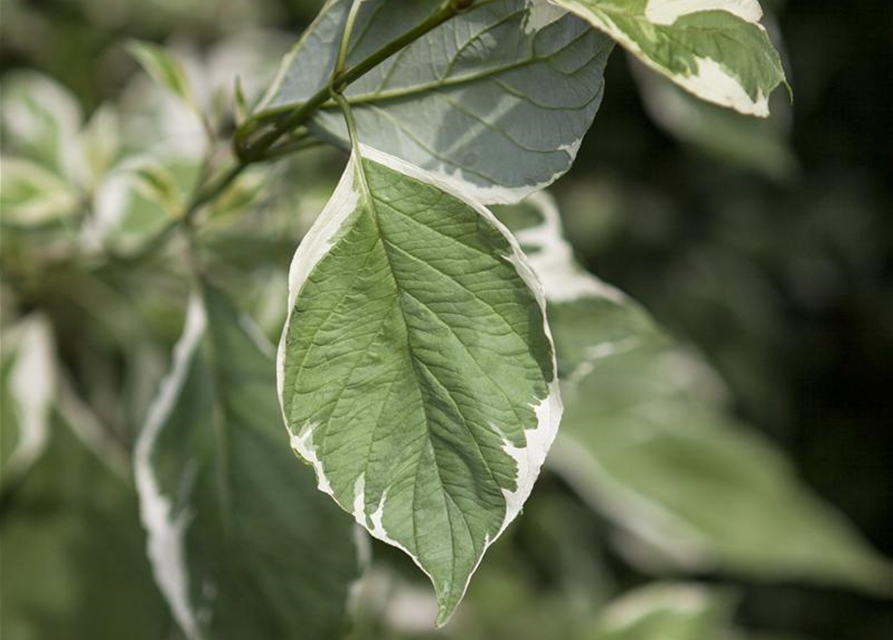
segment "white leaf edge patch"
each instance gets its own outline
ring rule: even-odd
[[[526,257],[538,277],[544,288],[546,299],[555,303],[571,302],[584,298],[603,298],[619,303],[624,303],[629,300],[620,290],[606,283],[578,266],[574,258],[573,249],[564,236],[564,232],[557,204],[553,196],[545,192],[539,192],[528,197],[525,202],[536,208],[543,218],[542,224],[520,230],[516,235],[517,241],[523,246],[537,247],[537,251]]]
[[[17,476],[28,470],[42,454],[49,442],[51,413],[56,394],[56,378],[53,335],[49,322],[45,317],[37,315],[22,320],[12,331],[7,339],[14,343],[15,361],[10,372],[9,391],[18,419],[18,438],[3,470],[5,476]]]
[[[212,612],[204,607],[196,610],[191,601],[189,587],[190,581],[185,549],[185,535],[193,516],[190,510],[183,510],[175,516],[172,500],[162,492],[152,466],[151,459],[155,444],[163,426],[175,406],[195,355],[207,330],[208,319],[201,293],[195,292],[190,296],[182,334],[174,347],[173,365],[160,385],[158,393],[148,410],[147,418],[134,449],[133,467],[140,506],[140,517],[147,534],[147,550],[155,580],[173,613],[175,619],[188,640],[206,640],[199,627],[209,622]],[[272,359],[275,355],[275,348],[248,315],[238,314],[238,326],[259,351]],[[371,554],[367,540],[356,536],[355,541],[361,568],[369,564]],[[205,581],[202,591],[210,596],[215,592],[215,585]],[[361,572],[349,590],[352,594],[363,577]]]
[[[553,196],[544,190],[529,196],[524,202],[535,207],[543,217],[542,223],[519,231],[515,236],[520,244],[538,250],[527,257],[530,263],[544,287],[546,299],[553,304],[565,304],[583,300],[604,300],[619,305],[638,305],[635,301],[620,290],[600,279],[586,270],[577,263],[572,246],[566,239],[557,203]],[[597,364],[599,360],[634,350],[645,342],[638,336],[632,335],[623,338],[588,346],[583,353],[583,360],[567,377],[567,381],[572,382],[586,377]]]
[[[194,611],[190,597],[188,568],[185,558],[185,533],[193,516],[187,509],[175,514],[171,498],[162,492],[151,463],[154,446],[167,418],[173,410],[207,326],[207,316],[200,296],[194,293],[189,301],[183,333],[174,348],[173,367],[161,384],[158,395],[149,408],[147,420],[137,441],[134,454],[134,474],[139,497],[141,519],[147,534],[147,550],[156,582],[169,605],[175,618],[188,640],[201,640],[200,615],[205,612]]]
[[[517,447],[504,438],[503,451],[517,463],[516,491],[503,490],[506,506],[506,513],[500,529],[492,538],[486,537],[481,552],[462,589],[461,601],[473,576],[488,548],[517,516],[530,494],[548,453],[555,439],[563,410],[553,341],[546,314],[546,297],[536,272],[514,236],[486,207],[459,190],[454,183],[436,174],[429,173],[403,160],[360,143],[360,156],[408,177],[441,190],[472,208],[499,231],[510,244],[512,252],[503,258],[513,264],[518,274],[534,294],[543,316],[543,327],[552,351],[553,379],[548,382],[548,396],[531,404],[537,418],[537,427],[525,431],[526,447]],[[285,414],[284,385],[285,346],[296,299],[312,271],[332,248],[335,237],[352,214],[363,196],[356,186],[357,158],[353,152],[331,198],[295,251],[289,273],[288,315],[280,341],[277,356],[277,386],[285,424],[288,429],[289,417]],[[303,424],[299,434],[291,434],[291,444],[294,451],[315,468],[319,490],[329,495],[365,529],[374,537],[405,552],[439,591],[433,577],[422,565],[419,559],[400,543],[390,538],[383,525],[383,513],[387,498],[386,488],[376,511],[366,514],[364,494],[365,477],[361,475],[355,480],[354,501],[349,506],[338,502],[311,440],[318,423]],[[437,620],[438,627],[448,622],[447,618]]]
[[[679,75],[654,62],[646,52],[608,17],[594,13],[574,0],[547,0],[566,8],[608,35],[637,57],[647,67],[669,78],[684,89],[703,99],[745,114],[764,118],[769,116],[769,97],[759,90],[755,100],[749,95],[738,79],[730,74],[716,61],[710,58],[696,57],[698,72],[692,75]],[[759,20],[762,16],[762,10],[756,0],[650,0],[646,7],[644,17],[655,25],[671,25],[680,17],[702,11],[726,11],[764,30]]]
[[[758,23],[764,14],[758,0],[649,0],[645,9],[645,17],[654,24],[671,25],[680,17],[694,13],[706,11],[725,11],[733,14],[745,21],[752,23]]]

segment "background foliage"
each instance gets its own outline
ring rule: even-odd
[[[729,384],[735,412],[785,449],[805,482],[845,513],[882,553],[893,555],[889,381],[893,375],[893,279],[889,126],[893,78],[871,62],[890,57],[890,8],[883,2],[863,3],[857,11],[830,0],[770,2],[786,42],[787,66],[797,97],[791,111],[781,104],[768,124],[731,122],[736,116],[687,102],[678,108],[697,110],[680,121],[663,84],[629,66],[619,51],[608,62],[606,98],[572,171],[554,189],[577,253],[593,271],[641,301],[673,334],[700,348]],[[5,81],[22,70],[37,69],[70,88],[88,117],[109,101],[121,104],[119,155],[160,126],[151,119],[166,103],[149,89],[124,45],[130,37],[166,42],[188,59],[205,105],[227,101],[210,90],[231,78],[234,66],[272,70],[294,34],[313,18],[320,3],[292,0],[248,1],[4,0],[0,57]],[[11,307],[47,310],[76,389],[127,449],[180,327],[184,284],[177,261],[156,261],[148,269],[60,269],[45,275],[20,259],[26,243],[4,234],[3,278],[15,283],[16,297],[4,295],[4,323]],[[566,624],[591,602],[642,585],[649,579],[608,551],[609,526],[571,499],[564,483],[545,475],[521,521],[483,566],[471,589],[465,625],[453,630],[463,638],[570,638]],[[170,624],[144,566],[128,567],[140,535],[109,515],[137,507],[123,485],[99,480],[95,461],[80,454],[35,468],[36,479],[18,499],[32,505],[28,517],[64,520],[56,526],[38,524],[48,539],[34,539],[32,556],[3,556],[3,581],[28,577],[49,607],[86,611],[106,606],[122,617],[104,630],[144,618],[139,627],[148,639],[166,636]],[[277,307],[292,246],[330,193],[344,159],[336,152],[322,150],[253,177],[278,186],[259,200],[249,187],[231,197],[253,203],[252,216],[235,216],[225,201],[205,234],[215,264],[265,331],[275,337],[285,309]],[[887,638],[893,624],[889,602],[840,589],[737,580],[729,592],[719,591],[712,616],[734,615],[738,626],[834,640]],[[433,615],[408,562],[378,545],[375,554],[399,573],[372,573],[368,611],[356,630],[357,637],[386,637],[375,602],[389,594],[402,629],[427,628]],[[130,613],[99,598],[118,575],[143,576],[144,606]],[[144,204],[112,235],[117,247],[128,248],[156,221]],[[99,485],[101,497],[61,515],[52,511],[63,464],[80,469],[63,489],[75,505]],[[43,592],[54,567],[68,563],[96,573],[75,592],[60,584]],[[174,177],[185,185],[194,179],[188,139],[172,152],[184,166]],[[26,520],[17,517],[4,536],[30,535]],[[78,420],[70,406],[54,420]],[[709,637],[706,626],[679,638]],[[585,628],[580,637],[606,637],[602,631]],[[48,627],[40,637],[61,637]],[[302,175],[298,189],[288,176]]]

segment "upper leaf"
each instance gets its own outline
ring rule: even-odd
[[[336,637],[344,624],[345,604],[350,583],[358,576],[352,524],[314,490],[312,472],[296,463],[287,448],[275,391],[275,368],[270,346],[244,322],[221,294],[209,288],[191,302],[183,336],[176,349],[174,367],[151,410],[137,446],[135,464],[143,521],[149,536],[148,550],[158,583],[188,640],[206,639],[223,640],[302,638],[325,640]]]
[[[366,147],[361,159],[354,155],[332,199],[296,252],[290,275],[290,317],[280,345],[280,395],[295,449],[316,467],[320,489],[328,493],[376,537],[406,551],[431,578],[439,600],[438,624],[445,623],[463,596],[471,576],[487,548],[518,513],[529,494],[557,430],[561,411],[553,351],[540,286],[516,243],[492,214],[422,171]]]
[[[769,113],[768,100],[773,90],[786,80],[780,58],[760,22],[762,10],[757,0],[549,0],[580,16],[615,40],[652,69],[666,76],[683,88],[703,99],[747,114],[766,117]]]
[[[583,136],[591,125],[603,93],[603,72],[612,41],[591,30],[583,21],[539,0],[513,0],[498,2],[481,2],[427,34],[371,71],[347,89],[361,140],[461,186],[462,191],[484,202],[513,202],[555,180],[571,166]],[[328,84],[351,0],[330,1],[287,58],[261,109],[268,111],[291,107],[305,101]],[[440,0],[421,0],[409,3],[372,0],[362,3],[347,62],[356,63],[423,20],[440,4]],[[314,118],[313,127],[347,145],[347,133],[337,108],[331,104]]]

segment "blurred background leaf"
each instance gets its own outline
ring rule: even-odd
[[[128,637],[137,640],[169,640],[174,627],[152,579],[145,551],[145,541],[139,520],[136,494],[131,481],[118,475],[75,435],[68,420],[55,410],[48,449],[12,497],[3,502],[0,518],[0,544],[2,552],[3,615],[0,624],[2,637],[17,640],[39,640],[59,637],[74,640],[117,640]]]

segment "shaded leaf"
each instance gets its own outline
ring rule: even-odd
[[[358,573],[353,524],[314,488],[312,473],[290,455],[275,392],[275,370],[270,345],[241,318],[221,293],[208,288],[191,300],[183,336],[175,349],[173,370],[163,384],[137,445],[135,463],[143,523],[149,534],[148,550],[157,581],[187,639],[272,639],[296,637],[325,640],[336,637],[343,628],[348,588]]]
[[[459,186],[463,192],[485,202],[513,202],[559,178],[571,166],[582,138],[591,124],[602,98],[604,66],[613,44],[592,30],[583,21],[541,1],[512,0],[505,2],[480,2],[416,41],[351,85],[345,92],[352,104],[360,138],[371,146],[397,156]],[[330,1],[285,60],[278,79],[260,109],[266,112],[285,109],[303,102],[328,84],[351,0]],[[437,0],[398,3],[376,0],[362,3],[347,63],[354,64],[422,21],[441,3]],[[347,145],[347,133],[334,103],[320,111],[312,122],[317,130]]]

